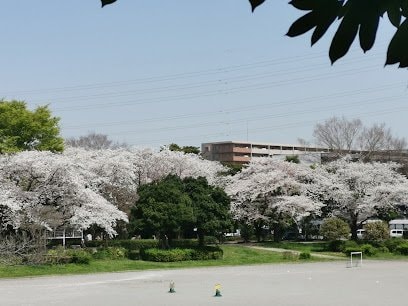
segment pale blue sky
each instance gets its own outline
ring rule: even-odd
[[[283,1],[269,0],[252,14],[247,0],[120,0],[115,4],[101,9],[99,0],[40,1],[10,0],[1,2],[0,34],[2,38],[0,64],[0,98],[25,100],[31,106],[49,104],[53,113],[61,118],[62,133],[64,137],[79,136],[92,132],[103,133],[118,141],[125,141],[132,145],[156,147],[173,142],[183,145],[198,145],[202,142],[229,140],[247,140],[260,142],[296,143],[298,136],[312,141],[313,124],[334,115],[362,119],[365,123],[384,122],[400,137],[407,137],[407,70],[398,70],[395,66],[383,68],[387,44],[392,35],[392,29],[384,22],[373,50],[364,55],[356,42],[348,55],[332,66],[327,55],[330,40],[328,35],[310,49],[310,33],[298,38],[289,38],[284,35],[291,24],[301,13]]]

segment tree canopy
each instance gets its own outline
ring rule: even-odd
[[[232,200],[231,211],[234,219],[238,221],[254,227],[256,236],[260,241],[262,229],[266,227],[273,228],[274,232],[274,239],[279,240],[283,228],[298,223],[304,218],[311,215],[319,215],[322,205],[317,198],[308,198],[308,185],[312,185],[313,181],[312,177],[314,172],[309,168],[292,162],[274,160],[270,158],[259,158],[251,160],[247,167],[231,178],[226,189]]]
[[[0,101],[0,153],[9,153],[27,150],[44,150],[56,152],[62,151],[64,147],[64,141],[59,135],[60,131],[59,126],[59,118],[52,116],[50,111],[47,106],[42,106],[38,107],[33,111],[28,110],[25,102],[17,101]]]
[[[95,224],[104,229],[109,236],[117,235],[115,228],[118,220],[127,221],[127,215],[122,212],[107,199],[101,195],[100,186],[105,184],[104,179],[90,169],[87,169],[79,162],[69,156],[62,154],[56,154],[49,152],[27,151],[8,156],[0,156],[0,235],[3,230],[26,230],[34,228],[45,229],[50,229],[62,226],[66,226],[84,230]]]
[[[151,150],[123,149],[86,150],[82,148],[68,148],[61,153],[30,151],[19,152],[12,155],[0,155],[0,235],[18,230],[24,232],[27,226],[39,229],[48,229],[60,226],[70,226],[86,230],[95,225],[102,231],[110,236],[118,234],[126,234],[125,227],[126,215],[137,200],[137,191],[140,186],[160,180],[171,174],[184,178],[189,177],[204,177],[213,184],[217,181],[218,173],[225,170],[219,163],[205,160],[194,154],[185,154],[168,150],[157,152]]]
[[[339,217],[348,222],[352,232],[352,238],[357,240],[357,230],[364,222],[370,218],[377,217],[380,212],[395,210],[400,203],[407,203],[408,197],[408,181],[406,177],[396,172],[398,165],[391,163],[382,163],[374,162],[368,163],[360,162],[351,162],[348,158],[344,158],[318,167],[313,171],[315,185],[311,185],[315,188],[309,190],[309,196],[320,200],[326,205],[325,209],[329,211],[331,215]]]
[[[356,38],[358,33],[361,49],[365,52],[373,47],[376,37],[380,20],[386,13],[390,22],[396,29],[395,33],[389,44],[387,54],[386,65],[399,64],[399,68],[408,67],[408,0],[295,0],[291,0],[289,3],[298,10],[307,11],[305,15],[296,20],[291,26],[287,34],[290,37],[296,37],[312,30],[311,44],[313,45],[323,37],[331,25],[337,20],[341,21],[333,37],[329,51],[329,57],[333,63],[347,54],[353,42]],[[253,11],[267,0],[249,0]],[[103,6],[116,2],[116,0],[101,0]]]
[[[182,147],[175,143],[172,143],[167,146],[162,147],[162,150],[166,149],[166,148],[171,151],[183,152],[187,154],[189,153],[196,154],[200,154],[200,150],[199,147],[191,146],[182,146]]]
[[[161,240],[173,238],[190,227],[196,229],[200,245],[204,245],[204,235],[214,235],[228,229],[230,225],[229,210],[229,206],[230,202],[228,197],[222,189],[209,185],[207,181],[204,177],[193,178],[189,177],[182,179],[174,175],[169,175],[162,180],[141,186],[138,190],[139,199],[131,212],[131,225],[136,233],[144,236],[159,235]]]
[[[110,149],[114,149],[122,147],[127,148],[127,143],[120,143],[110,140],[108,136],[104,134],[94,133],[89,133],[89,134],[75,138],[69,138],[65,140],[65,144],[71,147],[80,147],[85,149],[96,150]]]

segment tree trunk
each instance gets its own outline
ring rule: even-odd
[[[160,234],[160,239],[159,244],[161,249],[169,249],[170,245],[169,247],[169,240],[167,235],[165,234]]]
[[[351,235],[351,239],[355,241],[359,238],[357,237],[358,223],[358,215],[354,214],[351,214],[350,217],[350,223]]]
[[[255,222],[254,227],[255,231],[255,235],[257,239],[257,242],[261,242],[262,240],[262,228],[261,224],[256,224]]]
[[[274,224],[273,228],[274,232],[273,238],[274,236],[274,242],[280,242],[282,238],[282,230],[280,225],[278,224]]]
[[[199,230],[198,233],[198,244],[201,248],[202,247],[205,245],[204,234],[203,232]]]

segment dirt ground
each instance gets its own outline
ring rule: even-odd
[[[139,272],[112,273],[72,276],[63,276],[0,280],[0,305],[34,305],[38,306],[55,305],[95,305],[99,306],[106,305],[120,306],[125,305],[282,305],[323,305],[328,306],[373,305],[408,305],[407,283],[408,279],[408,262],[364,261],[362,267],[348,268],[345,262],[333,262],[298,264],[285,264],[227,267],[171,270],[154,270]],[[216,284],[221,284],[221,297],[214,297]],[[170,281],[175,283],[175,293],[168,293]]]

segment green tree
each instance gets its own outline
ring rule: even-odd
[[[176,151],[183,152],[187,154],[189,153],[196,154],[200,154],[200,150],[198,147],[192,146],[184,146],[182,147],[177,144],[173,143],[171,143],[171,144],[167,146],[170,151]],[[164,149],[163,147],[162,149]]]
[[[55,152],[59,152],[63,150],[64,141],[59,135],[59,118],[52,116],[50,111],[47,106],[42,106],[38,107],[33,111],[28,110],[25,102],[17,101],[6,101],[0,100],[0,153],[10,153],[25,150],[47,150]]]
[[[188,195],[184,193],[182,181],[178,176],[170,175],[162,180],[143,185],[138,188],[138,192],[139,198],[135,206],[131,209],[130,226],[133,231],[140,234],[144,237],[154,235],[158,235],[161,242],[162,247],[168,247],[168,241],[176,237],[181,231],[183,226],[193,220],[192,202]]]
[[[185,153],[200,154],[200,149],[198,147],[192,146],[183,146],[182,151]]]
[[[230,223],[229,206],[230,202],[228,197],[222,189],[216,187],[210,186],[205,178],[188,178],[181,180],[178,176],[170,175],[160,181],[144,185],[138,189],[139,199],[131,211],[130,224],[131,230],[145,237],[155,234],[159,235],[162,242],[162,246],[167,246],[166,237],[170,240],[175,237],[182,231],[188,228],[196,228],[200,245],[204,245],[204,236],[216,234],[230,227]]]
[[[227,167],[227,170],[221,174],[226,176],[230,175],[232,176],[240,172],[241,172],[244,167],[244,164],[236,164],[228,162],[222,162],[223,165]]]
[[[350,228],[346,221],[345,223],[342,219],[335,217],[325,219],[324,220],[320,228],[320,234],[327,240],[332,240],[347,239],[350,233]]]
[[[170,143],[172,144],[168,145],[168,149],[171,151],[182,151],[182,146],[181,148],[178,144],[174,143]]]
[[[183,181],[186,194],[192,199],[193,206],[194,224],[196,228],[200,247],[204,245],[204,235],[212,235],[216,236],[224,232],[232,226],[230,214],[230,200],[226,193],[220,188],[209,185],[205,177],[200,177],[196,179],[192,178],[187,178]]]
[[[408,67],[408,0],[291,0],[289,3],[297,9],[304,11],[308,11],[305,15],[296,20],[291,26],[287,34],[290,37],[302,35],[311,30],[313,30],[311,41],[312,46],[323,37],[331,25],[337,20],[341,20],[332,40],[329,52],[329,56],[332,63],[347,54],[358,33],[361,48],[365,52],[371,49],[374,44],[380,19],[386,13],[391,24],[395,27],[396,31],[388,47],[386,65],[399,63],[399,67]],[[253,11],[266,0],[249,0]],[[103,6],[116,2],[116,0],[101,0]]]
[[[289,155],[285,157],[285,160],[288,162],[290,162],[298,164],[300,163],[300,160],[298,155]]]

